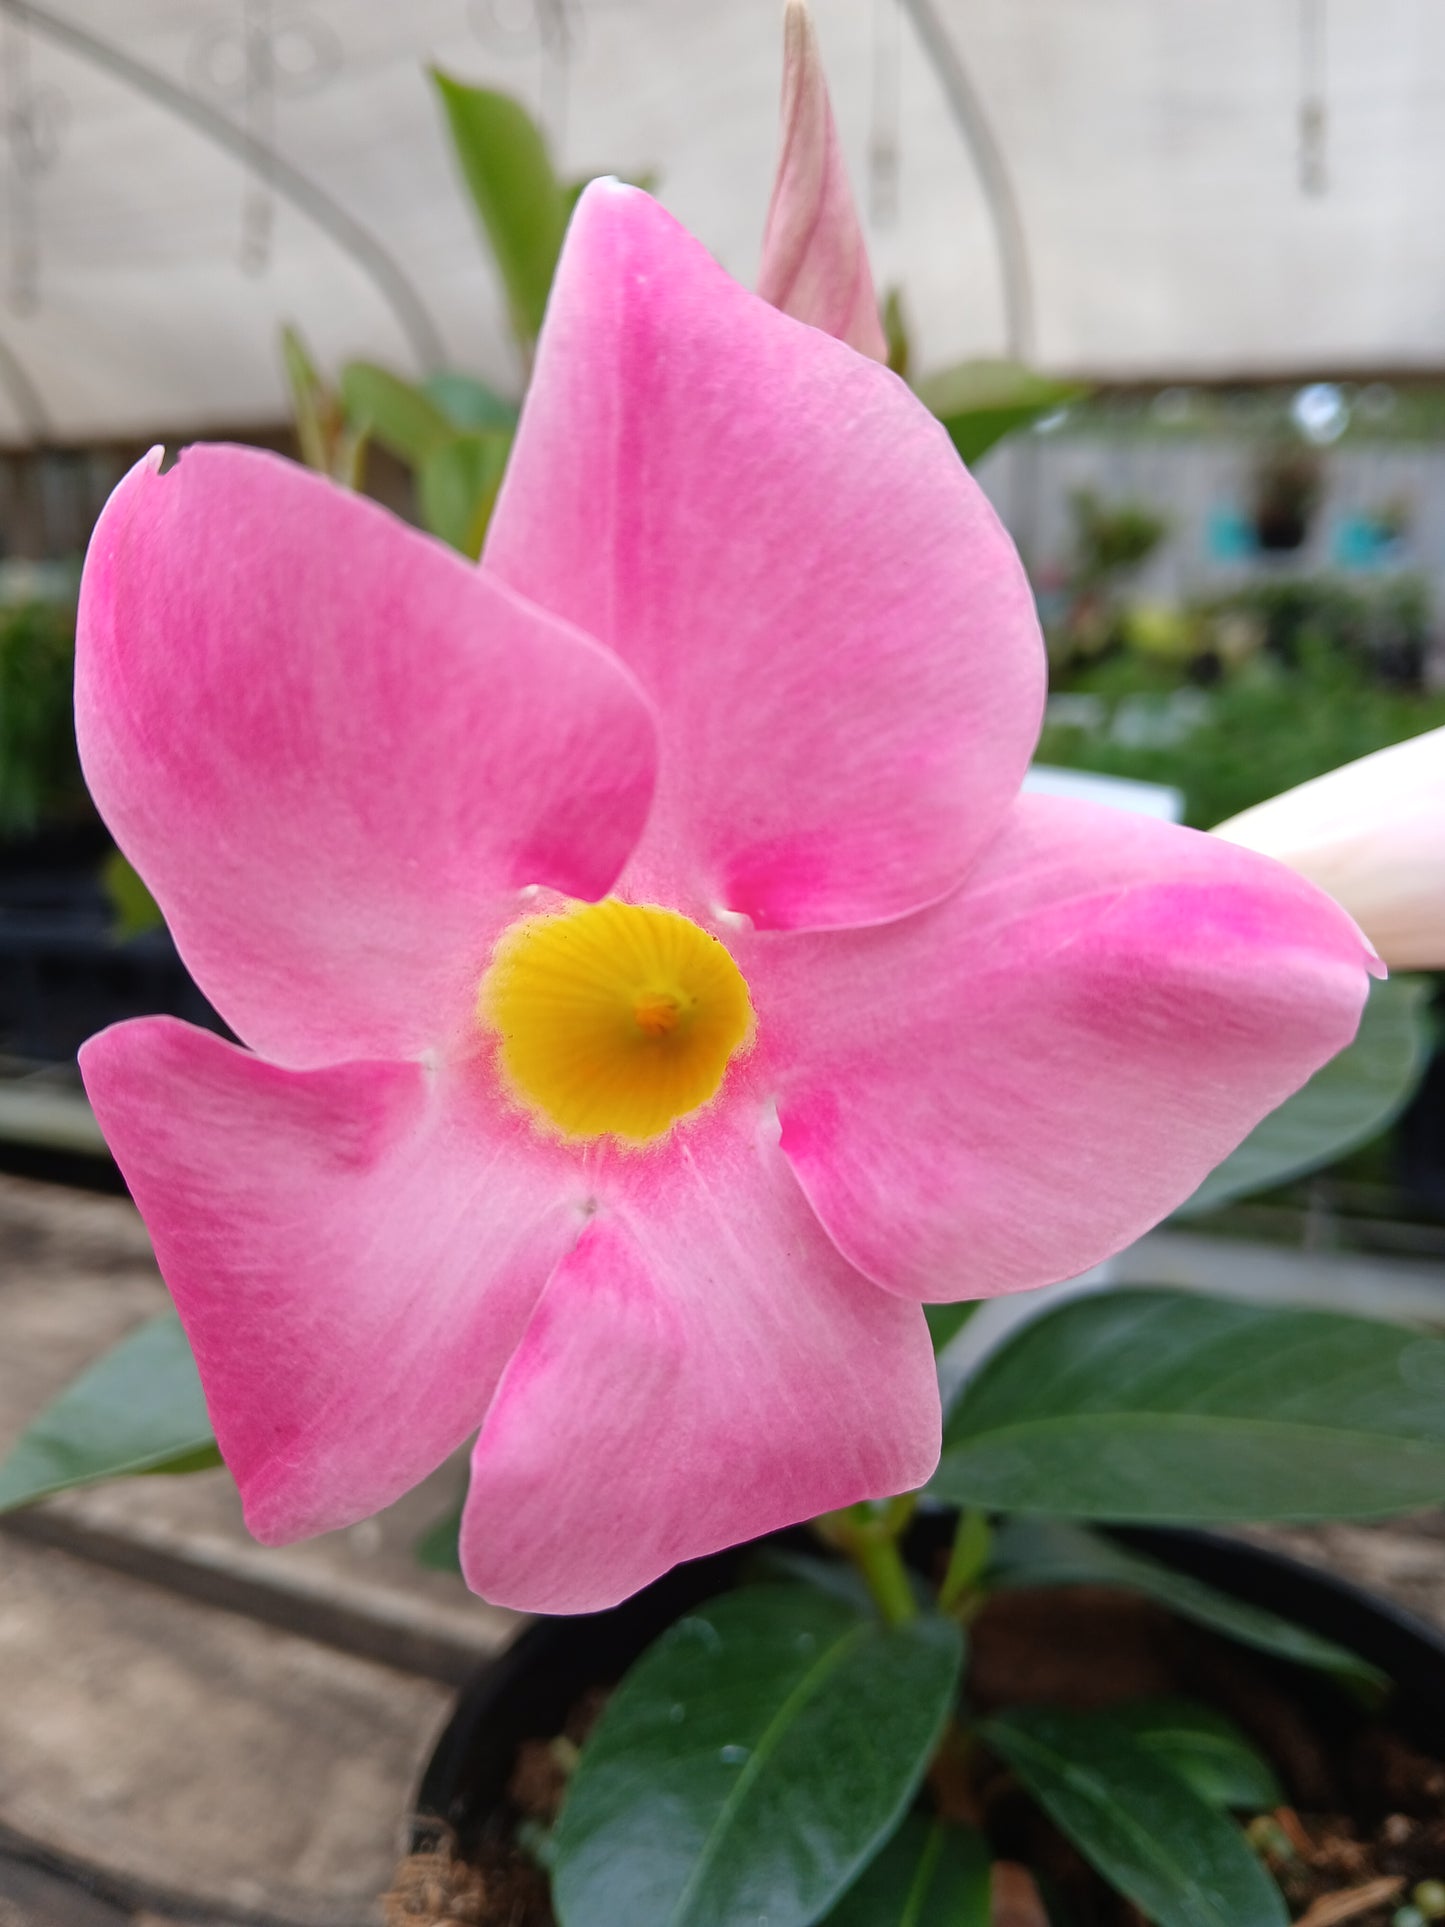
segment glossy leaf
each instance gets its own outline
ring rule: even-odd
[[[1180,1777],[1106,1715],[1071,1714],[1042,1708],[1024,1708],[999,1715],[977,1728],[985,1744],[1005,1761],[1065,1835],[1105,1879],[1159,1927],[1286,1927],[1288,1915],[1281,1895],[1236,1824],[1205,1801]]]
[[[996,1530],[986,1585],[988,1590],[1081,1585],[1120,1587],[1139,1594],[1183,1618],[1247,1647],[1328,1673],[1378,1696],[1389,1684],[1383,1673],[1345,1648],[1262,1608],[1250,1605],[1109,1538],[1072,1523],[1053,1520],[1016,1518],[1003,1521]]]
[[[506,294],[515,332],[524,347],[536,342],[570,210],[565,190],[555,174],[542,133],[521,103],[504,94],[466,85],[439,72],[433,72],[462,172],[489,242]]]
[[[963,1389],[945,1423],[943,1457],[930,1489],[942,1498],[988,1509],[1138,1523],[1194,1523],[1370,1517],[1445,1501],[1445,1339],[1359,1318],[1158,1289],[1098,1292],[1070,1300],[1027,1326],[992,1355]]]
[[[1200,1797],[1217,1808],[1260,1812],[1283,1805],[1285,1796],[1273,1769],[1232,1722],[1213,1708],[1182,1699],[1151,1699],[1127,1703],[1111,1709],[1109,1718],[1148,1752],[1178,1773]]]
[[[1431,1046],[1428,1018],[1429,983],[1422,978],[1397,977],[1373,984],[1355,1042],[1324,1066],[1303,1088],[1263,1120],[1242,1144],[1205,1181],[1175,1216],[1193,1216],[1233,1200],[1281,1184],[1334,1161],[1380,1134],[1409,1101],[1428,1062]]]
[[[946,429],[964,462],[973,463],[1003,437],[1081,398],[1087,391],[1079,385],[1042,376],[1021,365],[1001,360],[970,360],[938,372],[917,382],[915,392]]]
[[[827,1927],[992,1927],[991,1860],[984,1836],[971,1829],[947,1825],[912,1813],[827,1918]]]
[[[760,1585],[725,1594],[675,1624],[639,1661],[610,1700],[573,1777],[557,1830],[554,1902],[564,1927],[731,1927],[765,1917],[771,1927],[802,1927],[823,1917],[895,1828],[911,1802],[953,1701],[962,1657],[962,1634],[949,1621],[929,1616],[892,1630],[826,1592],[800,1585]]]
[[[504,473],[511,443],[511,432],[495,430],[453,435],[427,458],[419,472],[419,504],[427,529],[473,560],[479,556]]]
[[[147,1472],[188,1472],[220,1464],[193,1357],[178,1318],[170,1311],[143,1324],[72,1382],[23,1434],[0,1470],[0,1511],[13,1509],[59,1490],[117,1476]]]
[[[843,1602],[865,1617],[876,1610],[868,1587],[857,1567],[843,1557],[828,1557],[803,1552],[764,1539],[749,1556],[744,1575],[752,1581],[781,1583],[796,1582],[818,1589]],[[924,1606],[928,1596],[920,1578],[917,1585],[918,1603]]]
[[[367,435],[410,468],[420,469],[430,455],[451,440],[456,430],[440,407],[423,389],[374,364],[358,361],[347,364],[340,374],[340,393],[347,418],[356,430]]]

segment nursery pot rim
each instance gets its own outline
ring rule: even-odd
[[[423,1771],[413,1807],[412,1851],[423,1851],[448,1833],[465,1845],[502,1806],[516,1752],[523,1740],[552,1738],[587,1688],[616,1679],[669,1624],[734,1584],[757,1543],[818,1549],[797,1529],[678,1567],[635,1596],[598,1614],[534,1620],[505,1650],[483,1663],[459,1690],[451,1715]],[[1122,1544],[1244,1603],[1267,1609],[1348,1648],[1386,1673],[1396,1689],[1382,1714],[1398,1731],[1425,1747],[1437,1742],[1445,1721],[1445,1632],[1370,1590],[1277,1550],[1222,1532],[1191,1528],[1099,1528]],[[1271,1660],[1281,1673],[1304,1682],[1319,1677],[1285,1660]]]

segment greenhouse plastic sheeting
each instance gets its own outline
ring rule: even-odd
[[[775,145],[782,9],[770,0],[0,0],[0,441],[74,440],[276,423],[286,414],[276,341],[283,320],[299,325],[323,366],[366,355],[415,373],[446,363],[517,388],[500,298],[458,185],[425,66],[515,92],[541,114],[564,172],[652,175],[662,200],[742,279],[754,273]],[[1445,4],[1421,0],[817,0],[816,15],[880,286],[901,284],[923,368],[968,355],[1021,352],[1047,369],[1150,380],[1445,369]]]

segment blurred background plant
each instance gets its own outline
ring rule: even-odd
[[[33,835],[43,823],[69,823],[88,814],[89,805],[76,753],[71,711],[75,624],[73,603],[34,599],[0,611],[0,840]]]

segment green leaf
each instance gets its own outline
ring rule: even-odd
[[[290,397],[299,450],[306,465],[320,473],[329,473],[329,437],[324,419],[325,387],[299,331],[288,325],[281,330],[282,361]]]
[[[979,1308],[980,1301],[963,1301],[954,1303],[926,1303],[923,1308],[936,1354],[941,1353]]]
[[[964,462],[973,463],[1006,435],[1081,398],[1088,391],[1079,385],[1042,376],[1019,364],[998,360],[973,360],[957,364],[917,382],[915,392],[947,430]]]
[[[1219,1165],[1175,1215],[1193,1216],[1243,1196],[1272,1187],[1332,1162],[1380,1134],[1407,1104],[1428,1062],[1431,1046],[1428,1013],[1429,981],[1420,978],[1394,977],[1373,984],[1356,1040],[1323,1067],[1302,1089],[1267,1116],[1233,1153]]]
[[[1008,1340],[966,1385],[945,1422],[943,1458],[930,1490],[943,1499],[988,1509],[1142,1523],[1195,1523],[1376,1517],[1445,1500],[1445,1340],[1397,1326],[1333,1313],[1275,1307],[1164,1289],[1103,1291],[1067,1301]]]
[[[461,1570],[459,1540],[463,1506],[459,1504],[418,1535],[413,1544],[413,1555],[417,1563],[425,1569],[459,1574]]]
[[[152,929],[165,927],[163,915],[140,875],[118,849],[113,849],[102,866],[101,880],[113,914],[113,933],[118,940],[124,941]]]
[[[453,371],[442,371],[428,377],[422,384],[422,391],[455,429],[515,429],[519,416],[518,406],[475,378]]]
[[[1288,1927],[1284,1900],[1235,1823],[1201,1799],[1188,1783],[1106,1716],[1072,1714],[1041,1708],[1017,1709],[981,1723],[978,1735],[1007,1763],[1056,1824],[1104,1878],[1159,1927]]]
[[[357,361],[346,364],[340,374],[340,392],[345,413],[353,428],[372,439],[412,469],[420,469],[431,454],[451,439],[456,431],[441,407],[421,388],[373,363]]]
[[[563,1927],[731,1927],[765,1917],[771,1927],[802,1927],[821,1918],[896,1827],[911,1802],[952,1705],[962,1658],[962,1633],[947,1620],[928,1616],[891,1630],[836,1598],[807,1586],[765,1585],[732,1591],[678,1622],[642,1657],[608,1703],[573,1778],[558,1826],[553,1898]]]
[[[763,1541],[749,1556],[745,1571],[746,1579],[760,1583],[800,1583],[816,1588],[847,1604],[857,1613],[868,1616],[876,1610],[868,1586],[855,1565],[843,1557],[822,1557]],[[924,1590],[921,1582],[918,1588],[920,1606],[924,1603]]]
[[[139,1327],[72,1382],[24,1433],[0,1470],[0,1511],[10,1510],[57,1491],[111,1477],[146,1472],[187,1472],[219,1464],[198,1374],[179,1319],[169,1311]]]
[[[991,1860],[985,1840],[975,1830],[947,1825],[912,1813],[827,1918],[827,1927],[992,1927]]]
[[[525,349],[537,339],[570,210],[566,193],[554,171],[542,133],[523,106],[507,95],[467,85],[435,70],[432,75],[444,105],[455,150],[503,282],[515,332]]]
[[[985,1586],[988,1590],[1079,1585],[1120,1587],[1142,1595],[1190,1622],[1259,1651],[1327,1673],[1378,1698],[1388,1688],[1387,1676],[1343,1647],[1264,1609],[1248,1604],[1086,1528],[1057,1520],[1016,1518],[1004,1520],[996,1529]]]
[[[292,404],[293,420],[300,454],[306,465],[352,489],[360,489],[366,441],[366,427],[357,428],[348,422],[343,401],[319,373],[302,338],[294,328],[285,327],[281,334],[282,357]]]
[[[888,289],[882,306],[881,315],[887,351],[887,366],[906,381],[909,375],[912,352],[911,335],[900,288],[895,285]]]
[[[1109,1718],[1119,1729],[1181,1776],[1201,1799],[1222,1810],[1232,1808],[1256,1812],[1270,1810],[1284,1803],[1285,1795],[1272,1768],[1233,1723],[1212,1708],[1182,1699],[1153,1699],[1130,1702],[1110,1709]]]
[[[478,559],[504,474],[512,440],[511,432],[495,430],[453,435],[427,458],[419,473],[419,503],[426,528],[472,559]]]

